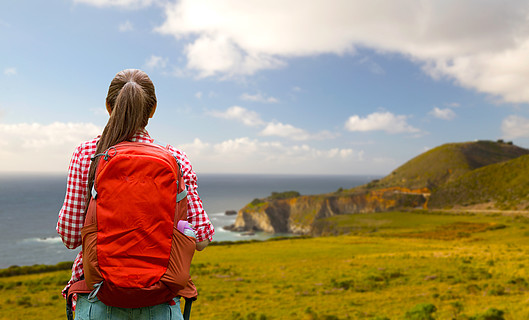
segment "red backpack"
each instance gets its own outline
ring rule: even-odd
[[[175,297],[196,298],[197,291],[189,276],[190,265],[196,246],[195,238],[185,235],[183,225],[187,224],[187,193],[179,162],[168,150],[155,144],[132,142],[122,142],[110,148],[103,153],[95,155],[92,159],[99,158],[91,197],[82,231],[83,265],[85,280],[74,284],[68,293],[92,292],[106,305],[124,308],[134,308],[150,306],[170,301]]]

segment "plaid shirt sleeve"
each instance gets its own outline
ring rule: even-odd
[[[81,245],[82,241],[81,235],[81,231],[84,221],[84,210],[90,158],[91,154],[95,151],[95,141],[92,143],[88,142],[81,145],[74,151],[69,165],[66,192],[64,202],[59,214],[56,230],[60,235],[65,246],[71,249],[74,249]]]
[[[97,138],[86,142],[77,147],[73,154],[69,165],[65,199],[62,207],[59,213],[56,229],[66,247],[74,249],[82,244],[81,229],[84,223],[84,210],[88,176],[90,161],[90,157],[95,153]],[[74,261],[72,268],[72,277],[63,291],[63,295],[65,295],[65,290],[73,283],[79,280],[83,274],[82,259],[82,251],[80,251]]]
[[[214,228],[210,221],[208,216],[203,208],[202,201],[198,193],[197,177],[189,161],[187,156],[184,152],[169,145],[168,150],[174,153],[181,164],[184,178],[188,191],[188,222],[193,225],[196,232],[198,243],[207,239],[211,241],[214,234]]]

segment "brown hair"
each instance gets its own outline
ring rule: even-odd
[[[148,120],[157,103],[154,85],[146,73],[140,70],[134,69],[129,69],[118,72],[110,84],[105,102],[111,111],[110,117],[105,127],[97,144],[95,154],[102,153],[110,147],[124,141],[130,140],[138,131],[142,129],[148,124]],[[88,178],[87,201],[86,207],[90,199],[91,192],[94,182],[96,170],[99,159],[98,157],[91,163]]]

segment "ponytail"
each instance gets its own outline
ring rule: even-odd
[[[106,103],[111,112],[110,117],[105,127],[97,144],[95,154],[102,153],[110,147],[124,141],[130,140],[135,134],[146,126],[149,118],[156,104],[156,99],[154,86],[149,78],[143,71],[130,69],[118,73],[110,84],[106,100]],[[91,190],[94,184],[96,169],[100,158],[96,158],[90,165],[85,209],[87,209],[91,195]]]

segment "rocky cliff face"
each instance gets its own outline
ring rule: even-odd
[[[255,205],[250,204],[239,211],[234,226],[236,230],[261,231],[277,233],[311,234],[314,222],[319,219],[342,214],[362,213],[386,211],[404,207],[419,207],[425,204],[429,195],[428,190],[412,190],[400,188],[388,188],[379,190],[359,193],[345,193],[309,196],[301,196],[288,199],[267,200]]]

